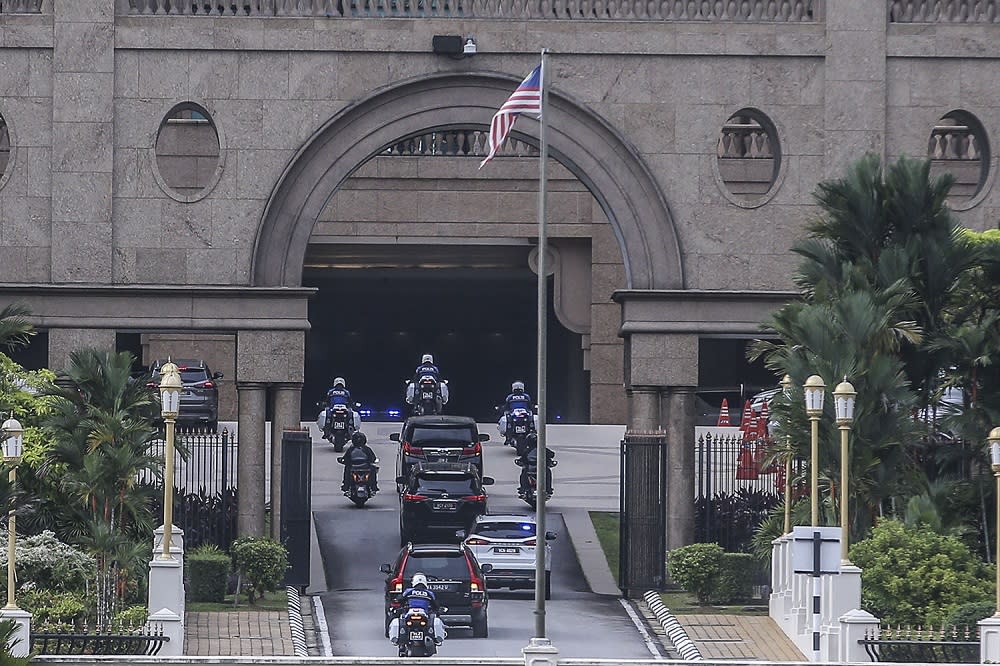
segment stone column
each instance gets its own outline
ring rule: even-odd
[[[74,351],[85,348],[92,348],[113,351],[116,345],[115,329],[85,329],[51,328],[48,335],[48,367],[56,373],[61,373],[68,366],[70,354]]]
[[[52,180],[51,275],[53,283],[110,283],[112,279],[112,256],[114,244],[112,229],[112,179],[114,151],[114,16],[114,0],[78,0],[74,2],[54,2],[52,146]]]
[[[693,543],[694,537],[695,421],[695,386],[675,386],[667,389],[664,395],[666,408],[663,412],[663,427],[667,435],[667,551]]]
[[[659,429],[661,421],[660,416],[660,405],[659,388],[655,386],[633,386],[627,390],[629,409],[628,430],[651,432]]]
[[[257,382],[237,382],[238,404],[238,458],[237,462],[238,518],[237,531],[239,536],[263,536],[265,532],[264,508],[265,486],[265,435],[264,431],[266,400],[265,384]]]
[[[824,76],[825,113],[824,117],[825,175],[828,179],[842,177],[847,166],[866,152],[873,152],[885,160],[885,147],[887,92],[886,82],[887,60],[887,2],[825,2],[827,42]]]
[[[280,538],[280,521],[282,464],[282,434],[285,430],[299,429],[301,421],[300,406],[302,383],[278,383],[272,385],[271,402],[272,407],[271,438],[271,481],[270,486],[271,508],[271,536],[276,540]]]

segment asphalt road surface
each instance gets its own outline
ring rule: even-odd
[[[388,440],[388,430],[365,428],[369,441],[380,458],[380,485],[383,490],[363,508],[357,508],[341,494],[342,468],[331,445],[314,437],[313,512],[329,590],[321,596],[335,656],[396,656],[396,650],[383,635],[383,595],[385,575],[379,571],[379,564],[392,561],[399,551],[398,504],[393,482],[397,444]],[[562,460],[555,470],[555,492],[546,527],[559,533],[553,544],[552,599],[546,602],[546,633],[565,658],[650,658],[642,638],[616,598],[590,593],[559,513],[560,470],[584,473]],[[490,591],[489,616],[489,639],[472,639],[471,629],[450,628],[448,638],[438,651],[441,657],[519,657],[521,650],[535,634],[534,591]],[[489,487],[489,510],[493,513],[529,513],[529,507],[515,497],[518,468],[513,464],[514,452],[494,441],[485,444],[485,475],[496,478],[496,485]],[[601,469],[591,469],[588,473],[599,476]]]

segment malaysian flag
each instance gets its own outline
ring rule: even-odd
[[[496,152],[501,146],[511,130],[518,115],[522,113],[529,113],[540,117],[542,110],[541,64],[526,77],[493,117],[491,124],[489,136],[489,153],[480,165],[480,169],[493,158]]]

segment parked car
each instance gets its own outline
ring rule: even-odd
[[[535,518],[531,516],[508,514],[495,515],[480,515],[474,522],[465,541],[481,564],[490,564],[492,568],[487,577],[487,584],[489,588],[504,587],[511,589],[534,589],[536,576],[535,560],[537,543]],[[545,573],[544,589],[545,599],[551,599],[551,566],[552,560],[551,547],[547,542],[555,539],[557,534],[548,530],[545,535]]]
[[[435,594],[440,605],[447,607],[447,612],[440,615],[446,626],[468,626],[472,628],[473,636],[479,638],[488,638],[488,595],[484,578],[493,568],[489,565],[480,565],[472,551],[463,544],[431,544],[419,545],[409,544],[404,546],[392,564],[381,564],[380,571],[386,575],[384,599],[385,617],[385,634],[388,638],[389,623],[400,609],[400,595],[409,586],[413,575],[419,572],[425,574],[428,580],[428,586]]]
[[[418,463],[412,467],[408,477],[400,477],[395,481],[403,486],[403,491],[400,495],[400,545],[418,540],[432,533],[446,533],[446,540],[464,538],[476,517],[487,511],[487,495],[483,487],[495,483],[491,477],[481,477],[473,465],[453,463]]]
[[[196,359],[179,359],[173,361],[178,367],[182,383],[179,414],[177,420],[179,426],[205,426],[214,433],[218,428],[219,397],[217,380],[223,377],[222,372],[212,372],[205,361]],[[160,369],[166,360],[156,360],[150,367],[151,373],[150,386],[158,386],[161,380]]]
[[[408,477],[412,466],[418,463],[450,462],[471,464],[476,467],[479,474],[483,474],[482,442],[489,441],[489,434],[479,434],[475,420],[467,417],[443,415],[409,417],[404,423],[400,433],[392,433],[389,438],[400,443],[397,459],[396,476],[404,478]],[[402,483],[397,483],[398,491],[402,493]]]

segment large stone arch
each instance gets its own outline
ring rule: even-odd
[[[330,198],[356,168],[393,141],[434,128],[474,124],[488,126],[494,112],[517,84],[513,77],[491,73],[429,75],[391,85],[342,110],[314,134],[296,154],[277,183],[266,208],[255,241],[252,272],[253,286],[299,286],[306,249],[314,224]],[[660,188],[634,147],[601,117],[557,91],[549,92],[549,153],[579,178],[599,201],[615,231],[622,250],[628,289],[676,289],[684,287],[679,245],[673,222]],[[521,121],[516,129],[531,139],[537,140],[538,123]]]

